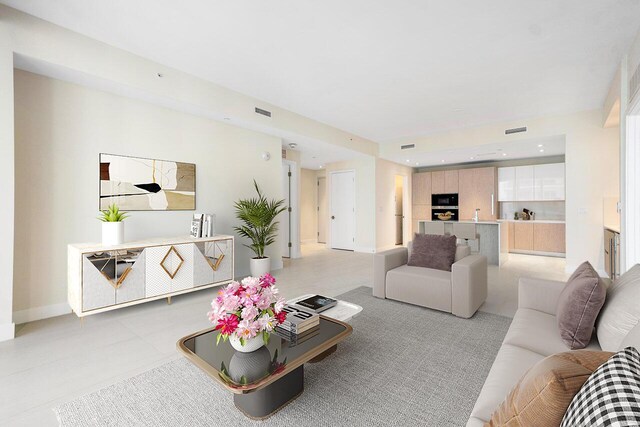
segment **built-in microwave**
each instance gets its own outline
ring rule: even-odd
[[[458,207],[458,193],[450,193],[448,194],[432,194],[431,204],[433,208],[448,207]]]

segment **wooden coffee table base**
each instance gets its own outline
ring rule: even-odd
[[[245,416],[257,420],[266,419],[297,398],[304,391],[304,365],[301,366],[292,371],[281,378],[265,387],[246,394],[234,394],[234,404]]]

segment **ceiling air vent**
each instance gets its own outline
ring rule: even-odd
[[[525,132],[527,131],[527,127],[520,127],[518,128],[514,128],[505,130],[505,134],[507,135],[517,133]]]
[[[257,107],[255,107],[255,112],[262,115],[269,117],[271,117],[271,112]]]
[[[401,145],[401,149],[403,150],[415,148],[415,144],[408,144],[404,145]]]

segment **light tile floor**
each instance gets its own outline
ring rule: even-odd
[[[176,341],[187,334],[209,327],[206,314],[213,291],[206,290],[174,298],[171,306],[162,300],[88,317],[82,323],[73,314],[17,326],[16,340],[0,343],[0,426],[54,426],[58,424],[51,408],[82,395],[95,391],[179,357],[175,349]],[[371,286],[373,275],[373,255],[327,250],[322,244],[303,245],[303,259],[286,260],[284,269],[275,273],[280,291],[288,298],[307,293],[321,293],[334,296],[360,286]],[[510,316],[515,312],[517,301],[517,279],[523,275],[564,279],[564,259],[515,255],[501,268],[491,267],[489,274],[489,297],[482,310]]]

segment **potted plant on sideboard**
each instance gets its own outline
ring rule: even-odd
[[[287,208],[284,207],[284,200],[268,200],[261,191],[256,181],[254,179],[254,186],[257,193],[257,197],[238,200],[235,204],[236,216],[243,224],[233,228],[240,236],[245,237],[251,240],[251,245],[244,245],[251,249],[255,255],[250,261],[250,266],[251,276],[259,278],[270,271],[270,258],[265,255],[265,248],[275,242],[278,229],[278,222],[274,219]]]
[[[107,210],[103,210],[98,218],[102,223],[102,244],[107,246],[114,245],[118,245],[124,243],[124,224],[123,220],[128,217],[127,212],[121,212],[116,204],[111,204]]]

